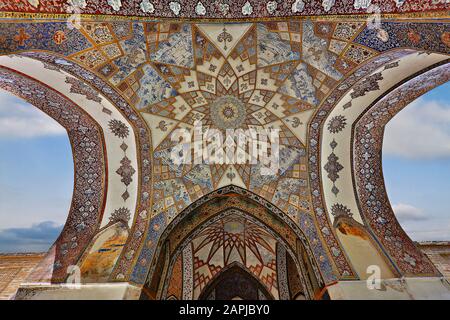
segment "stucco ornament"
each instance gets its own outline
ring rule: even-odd
[[[108,4],[112,7],[114,11],[119,11],[122,6],[121,0],[108,0]]]
[[[276,10],[278,5],[276,1],[269,1],[266,6],[267,10],[269,14],[273,14]]]
[[[205,15],[206,13],[206,9],[204,5],[199,1],[196,6],[195,9],[196,14],[199,15]]]
[[[242,14],[245,15],[251,15],[253,12],[253,8],[251,4],[247,1],[242,8]]]
[[[181,6],[179,2],[170,2],[169,5],[169,7],[173,13],[177,16],[179,15],[181,8]]]
[[[143,0],[140,5],[141,10],[145,13],[154,13],[155,9],[153,3],[152,3],[148,0]]]
[[[302,0],[297,0],[292,4],[292,8],[291,9],[293,13],[299,13],[303,11],[304,10],[305,4]]]
[[[83,9],[87,7],[87,5],[86,0],[69,0],[68,3],[69,4],[74,7]]]
[[[323,0],[322,3],[322,5],[324,9],[326,12],[330,11],[330,9],[334,6],[335,2],[335,0]]]
[[[354,8],[357,9],[367,9],[371,4],[371,0],[355,0],[354,3]]]
[[[30,5],[36,8],[39,6],[39,0],[27,0]]]

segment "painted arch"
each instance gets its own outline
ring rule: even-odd
[[[304,19],[230,22],[221,19],[217,24],[193,22],[176,22],[121,18],[99,21],[93,16],[82,16],[80,29],[70,29],[61,16],[55,15],[45,20],[21,21],[5,18],[0,22],[0,86],[26,99],[30,88],[39,93],[35,96],[58,100],[61,114],[81,118],[96,146],[91,156],[84,154],[81,133],[64,123],[71,138],[77,178],[69,217],[61,236],[52,248],[42,268],[33,274],[34,279],[64,282],[68,265],[85,266],[104,258],[108,263],[97,280],[103,282],[130,282],[143,287],[158,258],[161,239],[189,212],[226,190],[231,190],[246,199],[260,203],[296,232],[326,286],[340,280],[365,279],[365,265],[352,249],[356,242],[368,248],[369,260],[383,265],[387,277],[408,276],[437,276],[438,272],[399,227],[389,205],[381,175],[359,174],[368,160],[373,168],[381,168],[381,139],[383,126],[402,107],[420,94],[448,80],[449,25],[444,19],[440,21],[413,19],[408,22],[383,17],[381,37],[360,17],[344,19]],[[282,160],[280,175],[267,179],[258,174],[258,167],[250,165],[205,165],[177,167],[169,162],[166,154],[174,145],[168,136],[177,128],[191,128],[195,119],[202,119],[209,126],[223,130],[230,127],[248,128],[252,126],[281,129]],[[111,243],[121,248],[111,256],[96,255],[97,248],[110,248]],[[223,118],[223,100],[234,105],[233,120]],[[367,149],[360,139],[363,134],[377,136],[377,143]],[[408,0],[400,9],[387,8],[385,13],[414,12]],[[47,8],[30,6],[28,12],[45,14]],[[14,4],[8,2],[1,10],[15,10]],[[389,236],[381,231],[380,223],[389,228]],[[113,13],[106,3],[102,8],[107,15]],[[438,12],[441,4],[424,8]],[[31,103],[42,109],[40,101],[29,99]],[[331,13],[341,7],[330,6]],[[182,49],[174,53],[173,44]],[[428,78],[426,87],[419,85]],[[395,99],[399,93],[406,98]]]
[[[236,264],[257,278],[259,283],[266,288],[271,297],[278,299],[290,299],[287,277],[287,255],[294,262],[296,271],[299,276],[301,292],[310,299],[325,285],[324,277],[328,276],[327,271],[327,262],[311,259],[314,248],[300,229],[286,218],[280,210],[260,197],[236,186],[229,186],[221,189],[199,200],[179,215],[165,230],[158,244],[158,249],[147,277],[144,292],[152,299],[174,296],[178,299],[196,299],[204,295],[204,289],[222,273]],[[302,260],[299,248],[306,253],[306,261]],[[170,293],[176,291],[173,287],[178,288],[179,293],[175,295]],[[182,289],[179,282],[183,278]]]

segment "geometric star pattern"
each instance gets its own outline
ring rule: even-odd
[[[225,267],[233,263],[238,263],[244,266],[260,280],[274,296],[278,296],[276,269],[276,239],[260,226],[241,216],[232,214],[216,222],[202,230],[192,242],[193,250],[193,262],[194,272],[193,276],[194,286],[194,292],[201,292],[208,282]]]
[[[146,27],[150,61],[146,62],[147,78],[150,73],[153,78],[140,83],[131,95],[153,131],[155,180],[152,214],[154,216],[164,212],[168,223],[180,211],[205,194],[227,184],[239,185],[263,196],[287,212],[296,221],[300,210],[308,211],[310,207],[307,192],[307,182],[305,153],[307,124],[319,102],[342,76],[343,69],[337,69],[345,59],[338,57],[339,50],[333,47],[334,52],[329,49],[330,41],[323,38],[331,35],[334,26],[325,23],[319,26],[309,22],[244,24],[240,27],[221,25],[152,24]],[[192,137],[195,121],[200,121],[204,129],[214,128],[219,129],[224,137],[227,129],[278,129],[280,140],[280,167],[278,176],[262,176],[257,165],[245,164],[200,164],[175,165],[170,154],[179,141],[172,141],[172,133],[178,129],[187,129]],[[141,89],[150,83],[152,88]]]

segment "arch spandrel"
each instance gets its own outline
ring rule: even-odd
[[[0,52],[5,55],[16,54],[43,62],[47,72],[66,73],[73,79],[68,93],[61,83],[48,83],[53,88],[71,95],[84,97],[82,101],[94,104],[97,95],[102,97],[100,105],[107,105],[119,113],[129,130],[129,138],[135,141],[135,151],[128,147],[126,152],[134,152],[136,157],[117,166],[107,160],[108,177],[129,182],[128,187],[121,191],[118,200],[133,199],[135,206],[128,207],[130,233],[108,281],[119,282],[129,281],[141,286],[154,258],[161,235],[189,207],[221,189],[238,185],[251,198],[255,197],[277,207],[287,225],[300,229],[311,246],[310,256],[315,258],[327,284],[340,279],[360,279],[352,257],[337,237],[333,224],[333,217],[323,190],[328,188],[321,173],[327,160],[321,158],[323,133],[327,126],[329,112],[350,92],[377,70],[422,51],[428,55],[449,55],[449,28],[440,4],[412,6],[412,1],[407,2],[381,10],[382,23],[375,32],[363,17],[330,18],[325,15],[310,19],[277,20],[261,22],[248,20],[226,26],[225,20],[217,20],[218,24],[187,23],[138,19],[126,17],[100,21],[94,16],[81,15],[81,29],[70,29],[55,10],[53,16],[45,16],[46,7],[29,7],[29,14],[40,12],[41,16],[30,22],[5,19],[0,23]],[[177,128],[191,128],[194,120],[201,118],[207,125],[224,130],[229,126],[280,128],[282,133],[282,171],[274,179],[266,179],[258,175],[258,167],[247,165],[202,165],[178,168],[167,164],[164,152],[174,146],[169,135]],[[387,268],[399,273],[397,264],[381,243],[375,245],[379,254],[386,259]],[[219,112],[228,103],[233,105],[236,119],[224,119]],[[115,210],[102,211],[101,227],[106,228]],[[420,20],[419,16],[427,17],[433,14],[444,16],[441,20]],[[403,13],[412,19],[406,22],[389,15]],[[110,181],[109,193],[124,182]],[[331,5],[328,12],[338,14],[341,5]],[[128,216],[126,209],[114,214],[121,219]],[[366,221],[355,214],[355,218],[370,231]],[[261,18],[262,14],[255,11],[248,18]],[[116,126],[116,132],[123,134],[123,126]],[[174,43],[179,44],[177,53],[170,46]],[[9,10],[15,11],[14,4],[7,3]],[[103,132],[109,134],[110,128],[103,125]],[[398,79],[390,74],[393,86]],[[87,13],[92,4],[87,0]],[[368,235],[377,240],[377,233]],[[350,10],[356,14],[364,9]],[[419,7],[423,13],[414,13]],[[310,12],[307,4],[304,12]],[[99,6],[109,8],[106,3]]]

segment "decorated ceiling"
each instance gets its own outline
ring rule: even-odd
[[[321,102],[339,82],[353,69],[381,52],[398,47],[411,45],[441,51],[449,45],[448,35],[443,24],[410,24],[406,30],[403,24],[387,22],[382,26],[390,35],[385,38],[379,36],[362,21],[336,22],[287,21],[283,22],[224,24],[199,24],[119,22],[82,22],[80,30],[68,28],[66,22],[40,23],[4,23],[0,32],[3,53],[24,50],[49,50],[61,54],[90,70],[113,86],[141,115],[150,129],[152,139],[154,179],[151,215],[155,216],[164,211],[168,222],[191,202],[216,189],[231,184],[245,188],[261,195],[295,218],[301,210],[308,211],[311,207],[309,198],[306,167],[306,138],[309,120]],[[174,165],[170,155],[176,141],[172,141],[172,133],[179,128],[193,129],[194,121],[200,121],[205,128],[232,129],[263,128],[280,130],[280,174],[276,176],[261,176],[258,165],[205,165]],[[115,122],[117,136],[126,138],[128,131],[120,132],[120,122]],[[91,99],[99,99],[91,92]],[[131,175],[135,167],[125,173]]]
[[[72,206],[63,232],[35,276],[34,280],[64,281],[68,265],[78,264],[89,281],[130,281],[142,285],[163,245],[160,241],[161,235],[182,221],[182,217],[205,201],[230,193],[251,198],[265,208],[257,219],[276,214],[295,233],[317,265],[320,281],[331,283],[340,279],[364,279],[366,263],[381,263],[385,276],[408,275],[436,275],[436,271],[400,228],[390,208],[381,177],[374,182],[370,168],[359,168],[360,176],[355,177],[355,156],[359,165],[372,156],[358,149],[366,143],[354,140],[357,122],[371,126],[367,112],[377,105],[379,99],[399,87],[428,72],[435,79],[423,92],[448,80],[448,59],[450,51],[450,27],[447,21],[445,1],[267,1],[159,1],[21,0],[0,3],[0,87],[15,93],[49,114],[67,129],[74,151],[76,177]],[[197,276],[197,286],[204,287],[202,271],[212,278],[219,265],[223,268],[232,260],[248,267],[275,297],[280,294],[274,279],[277,260],[273,242],[244,219],[231,216],[206,228],[191,245]],[[206,129],[216,129],[224,135],[230,129],[279,129],[279,169],[275,175],[263,175],[259,163],[175,163],[170,154],[179,143],[171,137],[181,128],[194,135],[196,121]],[[366,18],[373,5],[379,10],[376,23]],[[248,211],[248,203],[234,199],[228,204]],[[406,104],[396,99],[392,104],[392,116]],[[352,249],[363,244],[369,253],[363,257]],[[268,219],[265,224],[275,229],[275,221]],[[423,19],[432,15],[444,17],[438,20]],[[361,198],[372,210],[361,208]],[[372,190],[381,190],[375,199]],[[399,13],[409,20],[398,19]],[[343,228],[341,218],[347,223]]]
[[[311,276],[321,278],[315,266],[307,271],[304,262],[297,259],[297,246],[303,243],[311,250],[304,237],[295,225],[290,225],[282,221],[287,217],[279,210],[269,211],[270,204],[257,197],[250,199],[245,196],[246,191],[237,187],[230,186],[209,195],[202,201],[195,203],[191,210],[186,210],[176,218],[176,223],[169,226],[162,237],[163,242],[168,243],[166,255],[170,257],[167,269],[163,271],[158,269],[159,264],[153,265],[155,269],[145,285],[150,291],[154,285],[154,279],[161,275],[160,293],[162,298],[189,299],[197,299],[202,296],[214,282],[230,269],[237,267],[243,269],[263,287],[271,299],[289,299],[300,292],[310,298],[313,294],[310,281],[306,279],[306,273],[311,271]]]
[[[185,260],[184,268],[190,268],[186,261],[192,261],[193,267],[193,295],[197,298],[210,279],[220,272],[221,269],[233,263],[237,263],[243,265],[247,268],[265,284],[269,291],[278,296],[276,270],[276,240],[261,227],[242,217],[234,215],[230,215],[205,228],[197,236],[187,247],[183,253]],[[185,257],[189,254],[192,254],[192,258]]]

